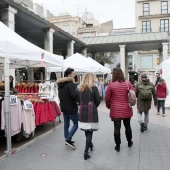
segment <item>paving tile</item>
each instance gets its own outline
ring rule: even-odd
[[[33,169],[40,170],[59,170],[63,169],[76,170],[123,170],[169,170],[170,164],[170,115],[167,115],[164,120],[162,117],[155,114],[155,108],[153,107],[150,111],[150,121],[148,126],[148,130],[143,133],[140,132],[140,128],[139,124],[137,120],[136,108],[134,106],[134,115],[131,121],[133,139],[134,145],[130,148],[128,148],[125,133],[125,129],[122,123],[121,132],[121,139],[122,143],[120,152],[116,152],[114,148],[115,146],[114,137],[113,135],[114,131],[114,127],[113,122],[109,119],[108,111],[105,107],[103,102],[99,107],[100,128],[98,132],[94,132],[93,139],[94,147],[94,151],[90,152],[91,158],[85,161],[83,157],[84,150],[85,144],[85,136],[83,131],[78,130],[72,139],[75,140],[76,150],[73,150],[69,147],[64,145],[63,128],[61,127],[47,136],[20,151],[16,153],[12,156],[0,162],[0,169],[7,170],[18,170],[22,169],[27,170]],[[40,155],[45,155],[44,157]]]

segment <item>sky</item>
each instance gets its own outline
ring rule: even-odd
[[[99,24],[108,21],[113,20],[113,27],[114,29],[135,27],[135,0],[34,0],[34,3],[44,4],[51,13],[57,16],[59,13],[66,12],[73,16],[79,16],[81,17],[85,11],[86,10],[93,13],[96,20],[99,20]]]

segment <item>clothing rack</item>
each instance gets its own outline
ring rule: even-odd
[[[41,95],[46,94],[50,94],[48,93],[17,93],[19,94],[23,95],[21,94],[25,95],[29,94],[28,95],[30,94],[35,95],[39,95],[43,94]],[[60,116],[58,116],[59,118],[59,122],[61,122]],[[54,126],[54,121],[53,124]]]
[[[29,94],[36,94],[34,95],[43,94],[50,94],[48,93],[17,93],[20,94],[26,94],[24,95]]]
[[[26,80],[22,80],[24,81],[20,81],[17,83],[29,82],[33,82],[31,83],[36,82],[47,82],[45,81],[55,82],[57,80],[32,80],[34,81]]]
[[[16,93],[17,92],[11,91],[10,90],[10,95],[15,95]],[[5,91],[0,91],[0,94],[5,94]]]

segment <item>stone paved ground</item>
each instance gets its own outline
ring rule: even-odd
[[[131,122],[133,133],[133,140],[134,144],[132,148],[127,148],[127,142],[125,136],[123,123],[121,131],[122,140],[121,149],[119,153],[114,150],[115,145],[113,135],[113,122],[110,121],[109,116],[109,111],[105,107],[104,103],[102,103],[99,108],[100,124],[101,128],[98,132],[94,132],[93,142],[95,147],[94,146],[94,151],[90,152],[91,158],[85,161],[83,158],[83,154],[85,143],[85,137],[84,133],[80,130],[77,131],[73,139],[75,140],[76,150],[73,150],[69,147],[64,145],[63,126],[62,126],[50,134],[46,136],[40,140],[35,142],[29,146],[16,153],[10,157],[4,160],[0,161],[0,170],[30,170],[34,169],[39,170],[97,170],[169,170],[170,168],[170,110],[166,110],[166,117],[162,117],[161,115],[156,115],[156,110],[153,105],[153,107],[150,112],[150,121],[149,125],[148,130],[143,133],[140,132],[140,128],[137,119],[136,112],[136,108],[134,108],[134,115]]]

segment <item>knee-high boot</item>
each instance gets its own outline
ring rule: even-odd
[[[133,145],[132,138],[132,132],[131,128],[129,128],[125,130],[125,134],[128,142],[128,147],[131,147]]]
[[[115,142],[116,144],[115,149],[118,153],[120,151],[120,147],[121,141],[120,135],[114,135]]]
[[[114,138],[116,145],[120,145],[121,144],[121,140],[120,135],[114,135]]]

